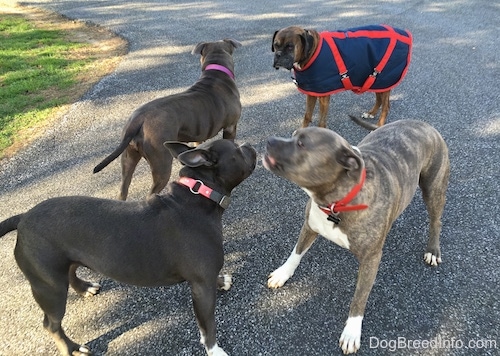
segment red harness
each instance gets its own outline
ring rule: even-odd
[[[325,207],[323,206],[318,206],[322,211],[329,216],[328,220],[330,220],[337,224],[340,222],[340,218],[337,217],[338,213],[343,212],[349,211],[362,210],[368,208],[368,205],[364,204],[351,205],[347,205],[352,201],[362,188],[364,184],[366,176],[366,169],[363,169],[361,173],[360,179],[359,183],[355,185],[351,191],[343,198]]]

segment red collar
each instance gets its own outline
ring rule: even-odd
[[[362,169],[361,175],[359,183],[355,185],[351,191],[343,198],[331,204],[326,207],[320,206],[318,207],[326,214],[331,215],[335,215],[341,212],[348,211],[360,210],[368,208],[368,205],[364,204],[352,205],[346,205],[352,201],[362,188],[365,181],[366,175],[366,169]]]
[[[184,177],[180,177],[178,181],[181,184],[190,188],[190,191],[194,194],[199,194],[215,202],[223,208],[226,209],[229,205],[230,201],[230,197],[224,195],[220,193],[215,191],[204,184],[201,180],[197,180],[192,178]]]
[[[229,69],[221,65],[217,64],[210,64],[205,67],[205,70],[217,70],[223,72],[228,75],[228,76],[234,80],[235,80],[235,77],[232,71]]]

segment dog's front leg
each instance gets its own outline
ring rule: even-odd
[[[317,99],[317,97],[316,96],[306,95],[306,108],[303,120],[302,127],[303,128],[308,127],[312,120],[312,118]]]
[[[210,279],[210,281],[196,282],[191,282],[191,288],[193,305],[196,318],[200,332],[200,341],[205,347],[208,356],[227,356],[227,353],[217,345],[216,338],[215,311],[217,280]],[[210,283],[211,280],[214,283]]]
[[[268,278],[268,288],[277,288],[282,287],[287,280],[292,277],[302,258],[308,250],[317,237],[317,233],[310,229],[306,221],[302,227],[298,241],[291,254],[283,265],[271,273]]]
[[[345,327],[340,337],[339,344],[345,354],[355,353],[359,349],[361,337],[362,322],[367,301],[375,280],[382,255],[381,251],[358,258],[359,262],[359,268],[357,282],[355,292],[350,306],[349,317],[346,322]]]
[[[318,126],[324,128],[328,127],[327,126],[327,118],[329,109],[330,99],[330,95],[326,96],[319,97],[319,121]]]

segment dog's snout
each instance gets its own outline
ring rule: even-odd
[[[267,147],[272,148],[274,148],[289,143],[292,139],[285,138],[272,136],[273,137],[269,137],[267,141]]]
[[[267,141],[267,147],[273,147],[277,145],[278,139],[279,138],[273,137],[269,137]]]

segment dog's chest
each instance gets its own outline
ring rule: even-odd
[[[347,235],[335,224],[327,219],[327,215],[312,201],[311,206],[309,213],[308,223],[310,228],[314,231],[342,247],[349,249],[350,245]]]

